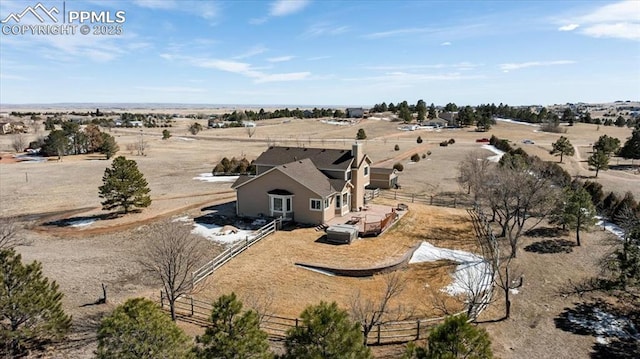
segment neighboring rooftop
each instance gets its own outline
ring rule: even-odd
[[[316,167],[321,170],[347,170],[350,166],[353,159],[351,150],[345,149],[304,148],[300,147],[285,147],[273,146],[261,154],[254,162],[256,165],[277,166],[304,159],[310,159]]]

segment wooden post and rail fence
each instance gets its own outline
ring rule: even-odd
[[[213,259],[192,273],[192,285],[194,288],[197,284],[223,265],[242,252],[265,237],[279,229],[282,224],[282,220],[278,218],[270,222],[256,231],[251,237],[247,236],[245,240],[241,240],[225,250]]]
[[[436,317],[438,318],[418,319],[389,322],[377,325],[369,332],[367,339],[368,344],[373,345],[396,344],[422,339],[427,337],[430,330],[445,321],[446,317]],[[263,238],[279,229],[282,223],[280,219],[276,219],[257,230],[255,235],[247,238],[243,241],[232,246],[192,274],[192,278],[194,286],[234,257]],[[174,304],[177,318],[204,327],[210,324],[210,319],[212,308],[212,303],[196,299],[191,296],[181,296]],[[301,325],[300,319],[268,314],[259,313],[261,318],[260,326],[271,338],[280,339],[286,337],[288,329]],[[471,311],[467,309],[453,315],[458,315],[469,312],[472,317],[470,321],[474,320],[490,302],[493,294],[493,282],[491,288],[484,293],[480,302],[475,303],[476,307]],[[473,211],[472,218],[475,228],[482,229],[477,235],[493,235],[482,211],[476,207]],[[160,291],[160,304],[162,309],[169,310],[169,302],[165,293]]]
[[[374,327],[369,333],[367,340],[368,344],[373,345],[380,345],[402,343],[426,338],[432,328],[444,322],[447,317],[437,317],[439,318],[419,319],[390,322],[374,326]],[[181,320],[205,327],[210,323],[212,304],[208,302],[195,299],[192,297],[180,297],[175,304],[176,314],[179,320]],[[268,314],[260,314],[260,328],[268,334],[270,338],[277,339],[281,339],[285,338],[289,329],[302,325],[301,319]],[[166,295],[160,291],[160,304],[163,309],[168,310],[168,301]],[[466,312],[462,311],[453,315],[459,315]]]

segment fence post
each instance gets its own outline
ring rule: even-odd
[[[163,291],[160,291],[160,301],[161,307],[163,310],[164,306],[164,300]]]
[[[416,340],[419,340],[420,338],[420,321],[418,318],[417,323],[417,327]]]
[[[433,205],[433,195],[431,195],[430,198],[430,205]]]
[[[296,318],[295,321],[295,327],[298,328],[298,318]]]
[[[457,197],[454,197],[454,202],[453,207],[456,208],[457,201]]]
[[[194,301],[193,297],[190,297],[191,307],[191,316],[194,316]]]
[[[415,194],[412,193],[412,195],[411,202],[414,203],[414,200]]]
[[[379,323],[377,326],[377,344],[379,345],[381,342],[381,327]]]

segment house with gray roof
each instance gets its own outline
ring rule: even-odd
[[[237,192],[236,214],[245,217],[281,217],[302,223],[323,224],[337,216],[343,216],[350,212],[361,210],[364,206],[365,187],[370,184],[371,161],[364,151],[361,143],[355,143],[351,150],[343,149],[334,149],[273,146],[262,153],[254,162],[256,169],[256,176],[241,176],[232,186]]]

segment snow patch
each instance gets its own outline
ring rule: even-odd
[[[214,176],[210,173],[202,173],[192,179],[202,181],[213,183],[235,182],[238,178],[240,176]]]
[[[247,239],[252,239],[255,235],[253,231],[247,230],[238,230],[235,234],[231,231],[223,231],[223,227],[218,225],[212,224],[208,224],[194,223],[194,227],[191,232],[194,234],[202,236],[209,240],[220,243],[227,244],[231,244],[243,240]]]
[[[495,118],[496,121],[510,123],[523,125],[530,126],[539,126],[539,124],[530,123],[526,122],[518,121],[512,119],[502,118]]]
[[[193,141],[196,139],[191,138],[179,137],[177,139],[185,141]]]
[[[620,240],[624,238],[624,231],[622,228],[615,224],[610,222],[605,221],[601,216],[596,216],[594,217],[599,220],[596,223],[596,225],[601,227],[604,226],[605,230],[610,232],[617,236]]]
[[[96,219],[84,219],[80,220],[72,221],[68,222],[68,225],[71,227],[79,228],[77,227],[85,227],[90,225],[96,222]]]
[[[486,144],[481,146],[482,148],[490,151],[494,153],[496,155],[487,157],[488,160],[492,162],[499,162],[502,157],[505,153],[504,151],[497,149],[495,146]]]
[[[491,268],[487,262],[481,256],[465,251],[437,247],[427,242],[423,242],[420,246],[414,253],[409,263],[431,262],[439,260],[449,260],[460,263],[453,274],[453,283],[442,290],[448,293],[454,295],[467,292],[470,286],[474,286],[474,290],[486,290],[490,289],[492,283]]]
[[[633,323],[628,318],[622,317],[618,317],[599,308],[593,308],[593,312],[586,314],[580,314],[568,313],[567,320],[575,325],[591,332],[598,336],[596,340],[600,343],[608,343],[607,337],[616,337],[622,339],[635,339],[640,340],[640,336]]]
[[[514,295],[519,294],[519,290],[516,288],[512,288],[508,291],[510,291],[510,293]]]
[[[324,275],[331,276],[335,276],[335,274],[328,271],[323,270],[302,265],[296,264],[295,266],[311,271],[319,273]]]

